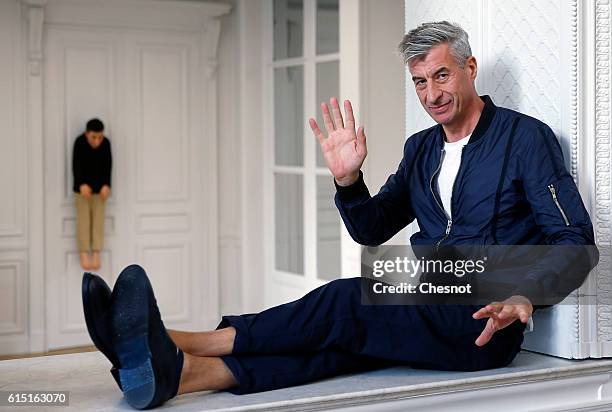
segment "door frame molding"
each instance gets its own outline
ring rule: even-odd
[[[44,8],[47,0],[22,0],[22,8],[26,23],[27,43],[26,120],[27,128],[26,132],[28,145],[27,153],[28,163],[28,235],[29,239],[28,260],[28,312],[29,352],[41,352],[46,350],[45,292],[44,215],[44,183],[43,98],[43,84],[42,77],[43,51],[42,47],[43,41]]]

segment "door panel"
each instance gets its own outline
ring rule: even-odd
[[[199,73],[200,35],[157,30],[124,31],[71,27],[48,27],[46,39],[45,98],[45,218],[48,345],[49,349],[90,344],[83,318],[80,290],[82,273],[76,248],[71,162],[73,143],[89,118],[98,117],[104,121],[113,152],[112,195],[106,206],[105,246],[100,273],[112,287],[120,270],[131,262],[141,264],[150,276],[164,321],[169,328],[202,329],[201,301],[207,297],[200,294],[204,263],[209,253],[204,248],[202,228],[205,224],[204,207],[205,195],[201,169],[205,166],[202,150],[206,145],[203,116],[203,78]]]

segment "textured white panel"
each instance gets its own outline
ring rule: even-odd
[[[186,213],[179,213],[175,214],[169,213],[167,214],[143,214],[138,217],[137,231],[140,233],[161,233],[184,232],[188,231],[190,227],[190,216]]]
[[[612,218],[611,214],[612,204],[611,200],[612,186],[611,165],[612,161],[611,156],[612,149],[610,124],[612,114],[610,101],[611,95],[611,73],[610,68],[611,40],[611,9],[609,0],[597,0],[595,12],[595,137],[595,216],[593,220],[597,244],[608,246],[601,249],[600,261],[597,267],[596,274],[597,306],[596,317],[597,335],[598,341],[612,343],[612,257],[610,253],[612,242]],[[612,351],[608,350],[607,356],[612,356]]]
[[[26,332],[24,323],[27,313],[27,308],[26,304],[27,300],[25,284],[26,280],[26,273],[24,273],[24,262],[0,259],[0,335]]]
[[[63,177],[65,198],[65,202],[72,202],[73,198],[72,191],[73,182],[72,169],[72,152],[75,138],[84,132],[86,121],[94,117],[99,117],[105,124],[105,134],[110,137],[111,124],[108,120],[112,118],[113,81],[114,83],[112,49],[104,45],[85,44],[81,45],[67,45],[64,50],[64,113],[65,117],[62,129],[66,140],[65,150],[60,152],[59,164],[64,165],[64,173]]]
[[[183,243],[167,244],[143,245],[140,253],[142,265],[145,269],[151,281],[163,320],[176,321],[189,320],[190,296],[188,289],[192,279],[189,266],[188,245]]]
[[[486,87],[496,104],[523,112],[544,121],[558,133],[560,129],[561,103],[561,92],[560,87],[561,71],[569,69],[566,61],[561,66],[561,48],[569,46],[560,44],[560,30],[567,27],[567,20],[562,21],[559,0],[513,2],[494,0],[488,2],[489,11],[488,16],[487,42],[489,58],[485,63]]]
[[[159,46],[161,47],[143,47],[140,53],[140,81],[141,85],[139,106],[141,111],[138,136],[138,200],[170,200],[185,199],[187,195],[189,162],[187,142],[189,103],[187,89],[187,51],[185,47]]]

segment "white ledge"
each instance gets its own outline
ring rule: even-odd
[[[363,373],[340,376],[294,387],[246,395],[235,395],[225,392],[203,392],[179,396],[163,407],[179,411],[305,411],[313,410],[372,411],[404,410],[473,411],[475,406],[480,410],[512,411],[525,410],[541,411],[566,410],[602,411],[612,409],[612,360],[568,360],[522,351],[509,367],[492,370],[473,372],[449,372],[413,369],[406,367],[395,367]],[[109,372],[110,365],[100,352],[87,353],[20,359],[0,362],[0,390],[69,390],[70,410],[132,410],[123,399]]]

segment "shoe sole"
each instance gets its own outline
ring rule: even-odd
[[[148,291],[143,292],[137,288],[139,281],[133,279],[121,280],[122,275],[129,273],[124,271],[117,281],[115,288],[117,294],[114,302],[113,313],[111,320],[114,337],[114,345],[120,364],[119,375],[125,398],[129,405],[137,409],[143,409],[148,407],[154,399],[156,388],[156,382],[151,353],[148,342],[149,332],[149,312],[150,304]]]

